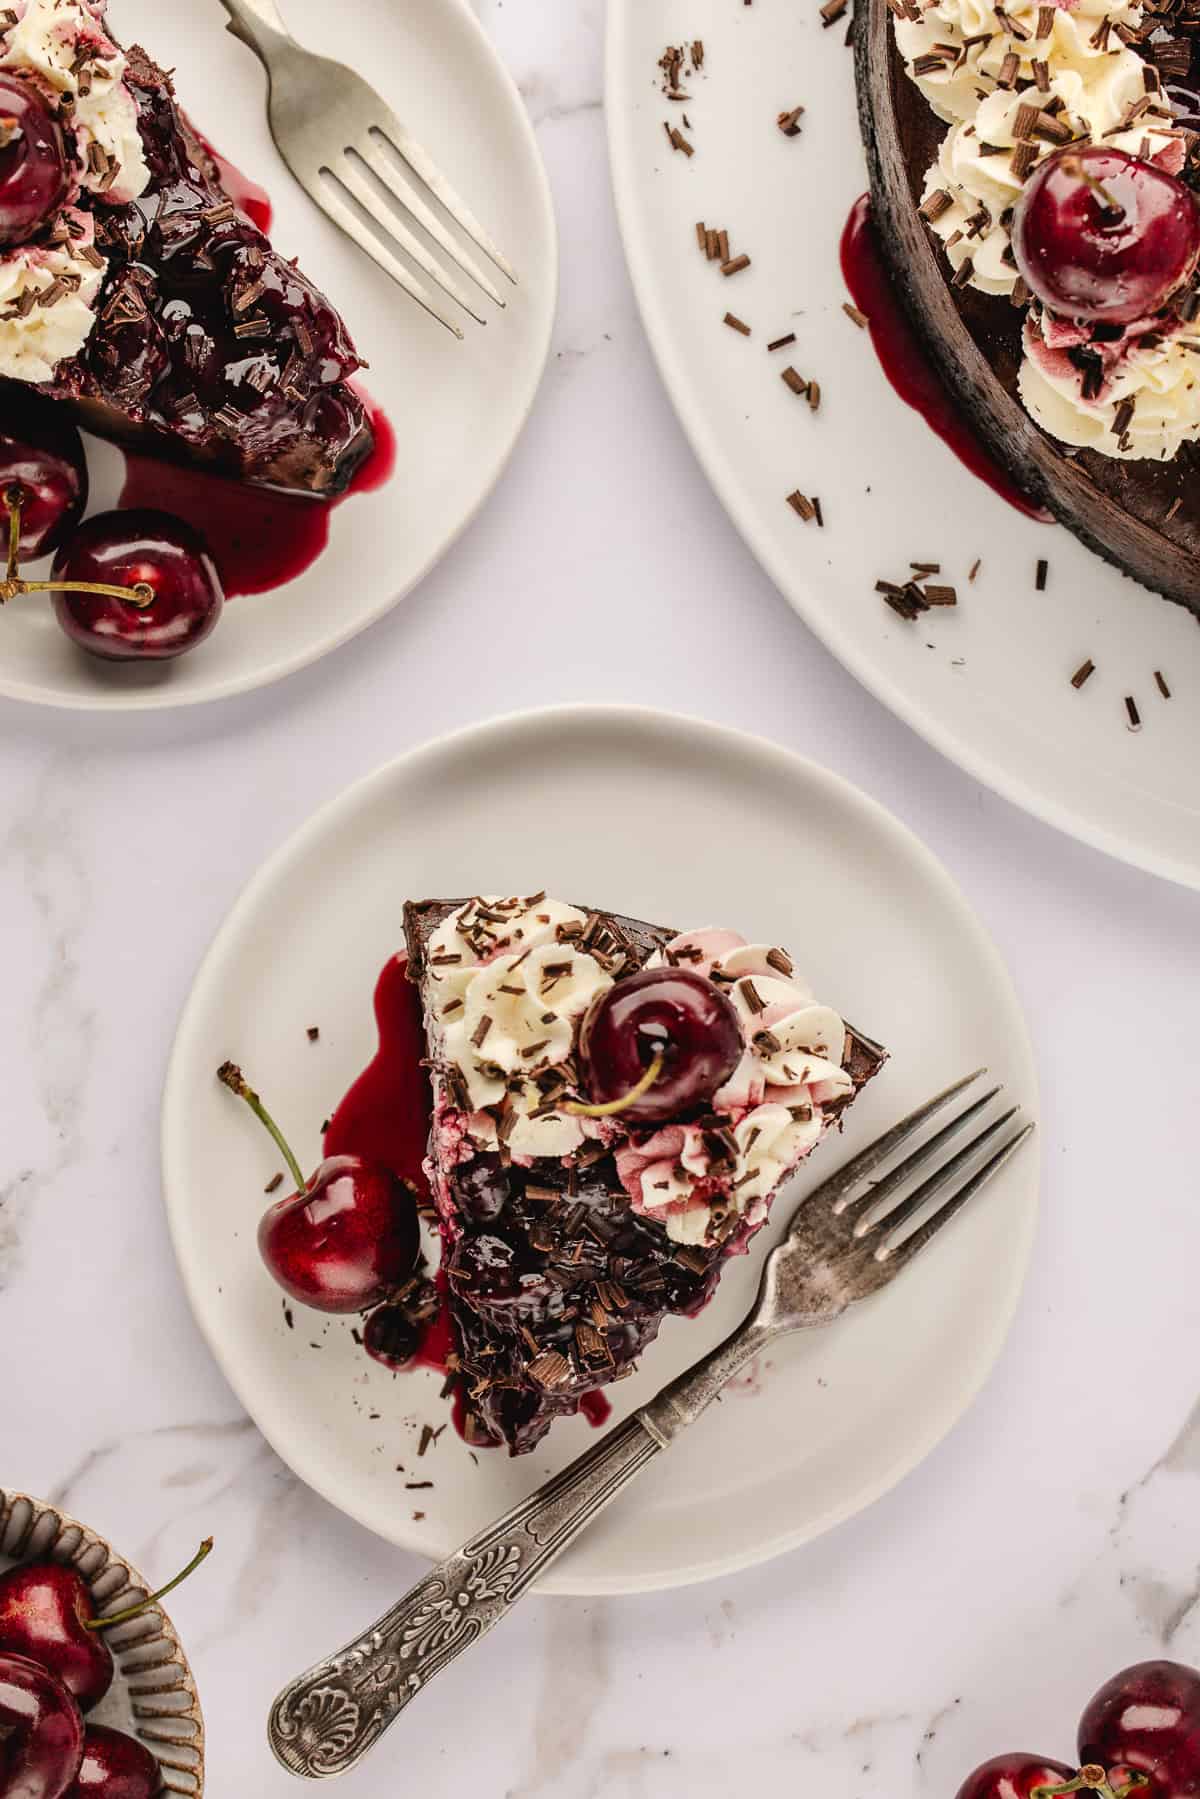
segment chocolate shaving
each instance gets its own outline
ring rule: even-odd
[[[747,337],[751,336],[751,327],[735,315],[727,311],[723,322],[732,329]]]
[[[848,318],[860,329],[866,328],[869,322],[867,315],[857,307],[847,302],[843,302],[842,309]]]
[[[1154,679],[1159,691],[1163,698],[1169,700],[1172,696],[1171,691],[1165,678],[1160,670],[1154,670]]]
[[[768,343],[766,347],[768,352],[773,352],[790,345],[796,342],[796,334],[792,332]]]
[[[1088,658],[1080,666],[1071,677],[1071,686],[1077,690],[1081,689],[1095,672],[1095,665],[1092,659]]]
[[[800,135],[800,126],[799,122],[805,110],[804,106],[797,106],[791,110],[782,112],[777,116],[777,125],[781,132],[787,137],[791,138]]]
[[[1142,724],[1140,713],[1135,700],[1132,696],[1127,695],[1124,702],[1128,718],[1128,728],[1132,731],[1140,731]]]
[[[723,261],[721,265],[721,273],[725,278],[736,274],[750,266],[751,260],[749,256],[743,253],[735,258]]]

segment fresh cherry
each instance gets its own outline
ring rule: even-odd
[[[143,1745],[124,1733],[101,1726],[88,1726],[85,1732],[82,1762],[77,1776],[64,1795],[64,1799],[156,1799],[162,1790],[162,1776],[159,1763]]]
[[[1013,220],[1012,245],[1019,271],[1032,291],[1054,312],[1074,320],[1127,324],[1160,311],[1174,291],[1191,278],[1200,259],[1200,212],[1188,187],[1155,165],[1116,149],[1093,146],[1065,148],[1046,158],[1025,185]]]
[[[99,514],[86,522],[57,556],[50,584],[58,621],[68,636],[88,652],[111,660],[162,660],[177,657],[199,645],[215,628],[225,601],[218,572],[202,536],[190,526],[166,513],[144,510]]]
[[[88,500],[88,472],[81,437],[59,408],[30,388],[4,388],[0,410],[0,494],[4,508],[3,552],[13,552],[13,575],[17,560],[35,560],[54,551],[80,522]]]
[[[98,1619],[92,1593],[77,1569],[51,1562],[19,1565],[0,1577],[0,1654],[13,1654],[34,1660],[54,1676],[86,1713],[106,1696],[114,1676],[114,1661],[101,1632],[139,1616],[177,1587],[210,1552],[213,1544],[209,1539],[186,1569],[159,1592],[129,1608]],[[5,1799],[5,1789],[0,1785],[0,1799]]]
[[[0,244],[11,245],[26,241],[60,208],[68,192],[68,160],[62,131],[43,98],[31,82],[9,73],[0,74]]]
[[[1146,1799],[1195,1799],[1200,1793],[1200,1673],[1178,1663],[1162,1660],[1141,1663],[1125,1669],[1102,1687],[1085,1708],[1079,1727],[1080,1756],[1085,1762],[1103,1765],[1115,1790],[1128,1785],[1131,1773],[1147,1776]]]
[[[63,1684],[84,1712],[92,1709],[108,1692],[114,1677],[114,1659],[100,1632],[93,1628],[96,1617],[95,1602],[87,1583],[75,1568],[54,1564],[35,1564],[16,1567],[0,1578],[0,1653],[20,1655],[37,1661]]]
[[[591,1107],[571,1108],[586,1112],[619,1114],[626,1123],[644,1125],[681,1120],[704,1110],[737,1066],[743,1052],[742,1030],[731,1002],[712,981],[692,971],[669,967],[643,970],[607,989],[585,1017],[580,1037],[580,1056]]]
[[[35,1662],[23,1656],[0,1654],[0,1799],[63,1799],[80,1768],[84,1741],[84,1727],[79,1707],[62,1683]]]
[[[381,1302],[414,1271],[420,1252],[420,1233],[414,1195],[392,1171],[351,1154],[327,1158],[307,1180],[285,1139],[235,1064],[225,1063],[218,1077],[248,1104],[273,1137],[296,1184],[296,1191],[267,1210],[259,1226],[258,1242],[263,1261],[279,1285],[297,1301],[325,1313],[365,1312]]]
[[[1039,1788],[1052,1787],[1071,1781],[1074,1771],[1054,1761],[1022,1753],[1011,1753],[993,1758],[978,1768],[968,1777],[959,1790],[957,1799],[1032,1799]]]

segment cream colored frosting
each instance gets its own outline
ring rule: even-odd
[[[1062,351],[1048,350],[1041,340],[1034,321],[1028,321],[1024,339],[1025,353],[1019,374],[1019,389],[1024,404],[1039,425],[1060,441],[1118,459],[1170,460],[1184,443],[1200,439],[1200,328],[1186,327],[1144,347],[1136,343],[1116,362],[1096,399],[1083,398],[1080,375]]]
[[[843,1066],[847,1030],[837,1013],[818,1003],[778,948],[749,944],[731,931],[699,931],[672,940],[647,966],[678,965],[713,978],[729,996],[742,1029],[744,1049],[734,1073],[713,1099],[712,1112],[729,1133],[724,1145],[717,1143],[712,1125],[678,1124],[629,1132],[615,1120],[573,1116],[566,1104],[579,1098],[573,1059],[579,1021],[614,979],[603,959],[581,945],[588,915],[555,900],[477,899],[446,918],[431,938],[426,958],[429,1020],[438,1062],[454,1073],[436,1072],[443,1154],[462,1155],[503,1146],[514,1161],[569,1156],[593,1139],[614,1149],[618,1172],[637,1210],[660,1221],[674,1241],[701,1244],[726,1235],[743,1219],[756,1224],[779,1181],[814,1147],[829,1122],[828,1108],[854,1091]]]
[[[104,263],[97,267],[82,254],[92,244],[93,224],[89,214],[70,212],[64,215],[81,234],[61,246],[24,249],[21,253],[0,257],[0,377],[36,384],[50,382],[60,362],[78,353],[95,323],[94,304],[104,278]],[[41,297],[52,290],[57,296],[51,305],[41,304]]]

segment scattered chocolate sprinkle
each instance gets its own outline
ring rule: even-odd
[[[857,307],[848,302],[843,302],[842,310],[852,322],[861,329],[868,326],[868,316]]]
[[[953,206],[953,198],[947,190],[939,189],[929,194],[919,209],[920,216],[928,222],[933,223]]]
[[[781,372],[781,378],[793,393],[800,396],[807,395],[808,385],[795,369],[790,365]]]
[[[1172,696],[1171,691],[1165,678],[1160,670],[1154,670],[1154,679],[1159,691],[1163,698],[1169,700]]]
[[[786,137],[795,137],[800,135],[800,128],[799,121],[806,109],[802,106],[798,106],[790,111],[781,112],[777,118],[778,127]]]
[[[813,413],[819,409],[821,394],[819,383],[811,380],[808,384],[808,404]]]
[[[972,583],[975,581],[981,567],[981,559],[977,558],[972,565],[968,575],[968,581]]]
[[[1140,713],[1134,698],[1127,695],[1124,701],[1129,723],[1128,728],[1133,731],[1139,731],[1142,727]]]
[[[1039,559],[1036,566],[1035,581],[1036,591],[1045,591],[1048,577],[1048,562],[1044,559]]]
[[[848,0],[825,0],[825,3],[820,6],[819,11],[825,28],[827,28],[838,20],[846,10]]]
[[[668,140],[676,151],[681,151],[690,159],[694,154],[694,146],[685,138],[680,130],[664,120],[664,127]]]
[[[970,280],[974,267],[972,257],[967,257],[959,266],[952,278],[951,285],[955,287],[965,286]]]
[[[320,1032],[319,1027],[313,1026],[307,1028],[307,1037],[310,1042],[315,1042],[319,1040]]]
[[[744,253],[735,258],[721,262],[721,274],[726,277],[734,275],[750,266],[751,260],[749,256]]]
[[[1024,181],[1037,159],[1037,149],[1035,144],[1029,141],[1017,142],[1009,162],[1013,172],[1018,180]]]
[[[813,502],[798,490],[787,496],[787,503],[805,522],[809,522],[816,517],[816,508]]]
[[[490,1015],[484,1014],[481,1018],[471,1038],[472,1046],[477,1049],[481,1047],[489,1032],[493,1021]]]
[[[1039,5],[1035,37],[1040,40],[1049,37],[1053,29],[1055,9],[1052,5]]]
[[[1176,516],[1182,505],[1182,497],[1177,497],[1174,501],[1164,517],[1164,523],[1169,522]]]
[[[792,332],[768,343],[766,347],[768,352],[773,352],[796,342],[796,334]]]
[[[743,321],[735,315],[727,311],[724,317],[724,323],[742,335],[747,337],[751,336],[751,328]]]
[[[433,1481],[429,1480],[422,1481],[406,1481],[405,1486],[407,1490],[420,1490],[431,1489],[434,1485]]]
[[[932,585],[926,584],[924,591],[924,597],[927,604],[932,607],[952,607],[957,605],[957,592],[953,586],[945,585]]]
[[[715,230],[709,229],[706,233],[706,256],[709,261],[719,260],[719,236]]]
[[[284,1177],[282,1172],[277,1172],[267,1184],[264,1189],[264,1193],[269,1194],[273,1193],[278,1190],[283,1181]]]
[[[997,86],[1007,90],[1012,90],[1015,86],[1019,74],[1020,64],[1019,56],[1014,52],[1009,52],[1005,57],[1002,63],[1000,72],[997,78]]]

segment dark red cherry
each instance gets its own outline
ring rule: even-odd
[[[1126,324],[1159,312],[1176,289],[1191,278],[1200,257],[1200,212],[1188,187],[1162,169],[1119,150],[1094,146],[1068,147],[1046,158],[1026,183],[1013,220],[1012,243],[1017,265],[1028,286],[1052,311],[1073,320]]]
[[[97,1617],[94,1601],[88,1585],[76,1569],[49,1563],[18,1566],[0,1577],[0,1653],[21,1655],[39,1662],[65,1686],[84,1712],[93,1708],[107,1694],[114,1677],[114,1660],[100,1632],[86,1628]]]
[[[155,1799],[163,1791],[160,1764],[143,1745],[124,1733],[102,1726],[88,1726],[85,1732],[82,1762],[77,1776],[65,1794],[63,1799]]]
[[[373,1311],[363,1327],[363,1346],[370,1357],[392,1371],[404,1370],[411,1366],[421,1346],[426,1328],[401,1306],[388,1304]]]
[[[7,71],[0,74],[0,245],[14,245],[28,240],[62,205],[68,190],[68,162],[62,130],[34,84]]]
[[[1113,1677],[1089,1702],[1079,1724],[1080,1759],[1105,1767],[1115,1788],[1128,1783],[1121,1773],[1126,1770],[1147,1776],[1146,1799],[1195,1799],[1200,1793],[1200,1672],[1181,1664],[1163,1660],[1134,1665]]]
[[[744,1051],[739,1020],[730,1001],[711,980],[692,971],[668,967],[643,970],[607,990],[586,1015],[581,1033],[580,1052],[588,1095],[595,1106],[615,1106],[641,1082],[661,1055],[662,1071],[645,1093],[619,1113],[623,1123],[643,1125],[685,1119],[709,1106],[715,1093],[730,1078]]]
[[[35,560],[54,551],[80,522],[88,500],[88,474],[81,436],[59,408],[34,392],[14,385],[3,389],[0,400],[0,565],[7,557],[10,538],[10,510],[20,505],[19,560]]]
[[[329,1314],[366,1311],[382,1303],[413,1271],[420,1256],[420,1229],[413,1192],[387,1168],[354,1155],[334,1156],[323,1161],[311,1178],[306,1179],[280,1131],[235,1064],[227,1063],[218,1071],[220,1079],[245,1101],[275,1139],[296,1183],[296,1191],[269,1208],[259,1224],[258,1245],[264,1262],[278,1284],[298,1302]]]
[[[1052,1787],[1071,1781],[1075,1772],[1056,1762],[1024,1753],[1011,1753],[996,1757],[977,1768],[960,1787],[956,1799],[1032,1799],[1038,1788]]]
[[[107,593],[54,589],[55,614],[68,637],[94,655],[115,660],[161,660],[177,657],[201,643],[216,626],[225,601],[218,572],[203,538],[190,526],[168,514],[147,510],[105,513],[88,520],[56,556],[51,582],[150,589],[150,603],[142,606]]]
[[[27,1657],[0,1654],[0,1795],[5,1799],[63,1799],[81,1766],[85,1729],[79,1708],[64,1686],[52,1674]]]

